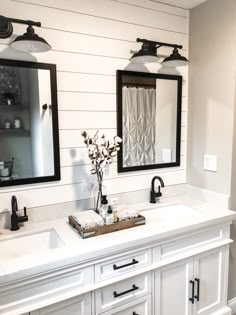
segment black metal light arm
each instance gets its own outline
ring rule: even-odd
[[[14,18],[4,17],[1,16],[0,19],[4,20],[5,21],[19,24],[30,25],[34,26],[41,27],[41,22],[36,22],[29,20],[23,20]]]
[[[139,42],[150,44],[158,46],[157,48],[163,46],[176,48],[181,49],[184,47],[182,45],[172,44],[167,43],[163,42],[154,41],[143,39],[137,38],[136,41]]]

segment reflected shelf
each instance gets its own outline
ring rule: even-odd
[[[8,111],[8,110],[12,111],[17,110],[21,111],[22,110],[26,110],[27,108],[27,106],[23,105],[9,105],[5,104],[7,105],[0,105],[0,111]]]
[[[30,132],[29,131],[22,128],[18,128],[12,129],[14,128],[9,129],[5,128],[6,129],[0,129],[0,136],[3,135],[7,135],[11,136],[9,135],[16,136],[30,136]]]

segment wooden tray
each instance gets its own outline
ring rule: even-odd
[[[145,217],[144,217],[140,215],[136,218],[122,221],[118,222],[108,225],[101,226],[87,229],[82,228],[80,225],[73,216],[69,216],[69,223],[72,227],[76,229],[83,239],[92,237],[109,233],[122,230],[139,226],[145,224]]]

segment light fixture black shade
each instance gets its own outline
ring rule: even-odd
[[[22,35],[17,37],[11,44],[11,45],[14,49],[26,52],[45,52],[51,50],[52,47],[48,44],[46,40],[36,34],[32,25],[27,26],[27,32]]]
[[[189,63],[188,59],[183,56],[181,56],[176,47],[175,47],[171,55],[163,60],[162,62],[163,66],[170,67],[174,67],[185,66],[189,64]]]
[[[143,64],[147,63],[156,62],[160,59],[157,55],[157,49],[155,44],[145,42],[144,44],[143,42],[142,48],[130,58],[130,62],[139,64]]]

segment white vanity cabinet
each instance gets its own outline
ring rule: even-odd
[[[163,267],[155,271],[155,315],[168,315],[172,314],[179,315],[209,315],[226,306],[227,286],[228,245],[213,249],[194,256]]]
[[[86,262],[66,265],[61,268],[53,270],[27,278],[5,284],[0,284],[0,315],[20,315],[27,310],[32,315],[178,315],[231,315],[231,311],[227,305],[228,266],[230,237],[230,221],[209,226],[205,226],[198,230],[185,231],[176,235],[169,235],[162,239],[153,239],[149,242],[133,247],[128,243],[124,250],[118,250],[113,254],[109,253],[95,257]]]
[[[92,304],[91,293],[86,293],[88,294],[83,295],[63,301],[43,308],[42,309],[30,312],[30,315],[92,315]]]

